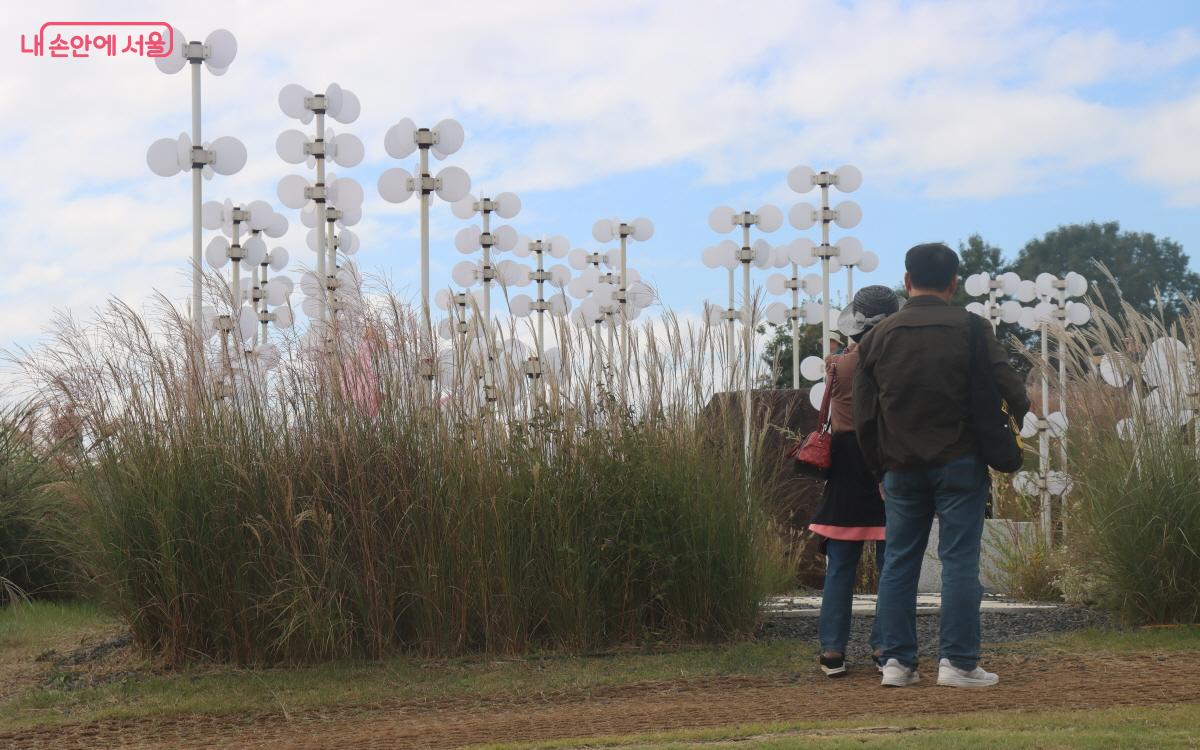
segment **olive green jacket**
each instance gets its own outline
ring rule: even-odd
[[[859,343],[859,367],[854,382],[853,400],[856,430],[868,466],[878,475],[887,471],[939,467],[978,450],[970,421],[969,368],[970,339],[969,312],[933,296],[917,296],[868,332]],[[1021,376],[1008,364],[1008,354],[996,338],[989,324],[981,327],[998,390],[1019,424],[1030,407]]]

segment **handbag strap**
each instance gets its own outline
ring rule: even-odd
[[[968,311],[968,324],[970,336],[969,349],[969,371],[972,376],[976,375],[976,368],[978,364],[981,334],[981,325],[985,322],[981,317]]]
[[[828,365],[826,369],[826,382],[818,418],[818,425],[823,429],[828,429],[831,424],[831,400],[833,388],[836,381],[836,360]]]
[[[975,319],[977,316],[967,310],[967,321],[969,333],[968,364],[968,397],[976,381],[980,374],[978,370],[978,353],[980,333],[978,323]]]
[[[987,323],[982,317],[968,312],[969,317],[968,321],[970,329],[970,364],[969,377],[972,382],[976,378],[985,378],[989,376],[986,368],[992,367],[982,341],[983,335],[983,326]],[[1001,396],[1000,400],[1001,408],[1007,419],[1010,429],[1017,437],[1018,445],[1024,448],[1020,436],[1020,425],[1010,412],[1007,401]]]
[[[968,312],[968,324],[970,331],[968,382],[970,388],[977,379],[994,383],[994,377],[991,373],[991,364],[986,346],[984,342],[984,326],[990,325],[985,319],[978,315]]]

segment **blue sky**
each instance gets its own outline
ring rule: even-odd
[[[709,2],[616,0],[597,3],[341,3],[323,32],[306,6],[275,2],[48,4],[8,9],[1,23],[8,57],[0,93],[24,106],[0,125],[0,150],[13,178],[0,187],[1,260],[10,271],[0,285],[0,349],[35,343],[54,309],[69,308],[82,318],[112,294],[139,304],[154,288],[181,302],[186,296],[190,230],[188,178],[160,179],[146,169],[145,148],[154,140],[188,128],[188,82],[137,59],[51,61],[19,54],[18,36],[54,19],[168,20],[194,38],[223,26],[239,37],[239,55],[225,77],[204,77],[206,137],[231,134],[247,143],[251,161],[240,174],[206,183],[206,198],[269,199],[294,225],[284,242],[298,266],[310,260],[296,212],[279,206],[273,185],[295,169],[274,155],[274,136],[297,124],[281,114],[274,101],[280,86],[295,81],[315,90],[335,80],[361,96],[364,117],[347,127],[367,144],[364,164],[341,173],[363,182],[367,195],[359,260],[365,271],[385,274],[402,292],[418,288],[415,207],[384,204],[374,189],[379,172],[397,164],[381,147],[385,128],[406,115],[423,124],[453,115],[467,128],[466,145],[446,163],[463,165],[487,191],[514,190],[525,203],[513,226],[528,234],[566,234],[574,246],[593,247],[589,228],[597,218],[650,216],[658,228],[653,239],[632,249],[631,262],[661,293],[663,304],[690,315],[724,292],[723,275],[699,264],[701,249],[722,239],[707,228],[707,212],[718,204],[751,209],[769,201],[785,209],[802,197],[786,190],[785,173],[797,163],[830,168],[849,162],[863,169],[863,224],[849,232],[882,257],[879,270],[855,284],[898,282],[905,248],[923,240],[958,241],[977,231],[1012,257],[1024,243],[1064,223],[1109,220],[1180,241],[1200,269],[1200,8],[1193,2],[922,2],[764,2],[746,6]],[[434,287],[444,283],[458,255],[451,240],[463,223],[440,204],[434,210]],[[807,235],[784,225],[772,242]]]

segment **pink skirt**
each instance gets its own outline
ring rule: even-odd
[[[830,539],[846,541],[885,541],[885,527],[877,526],[853,527],[837,526],[813,523],[808,528],[815,533]]]

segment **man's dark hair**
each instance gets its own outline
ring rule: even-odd
[[[943,243],[926,243],[914,246],[906,253],[905,264],[906,270],[909,274],[912,285],[916,288],[939,291],[948,289],[959,268],[959,259],[956,253]]]

